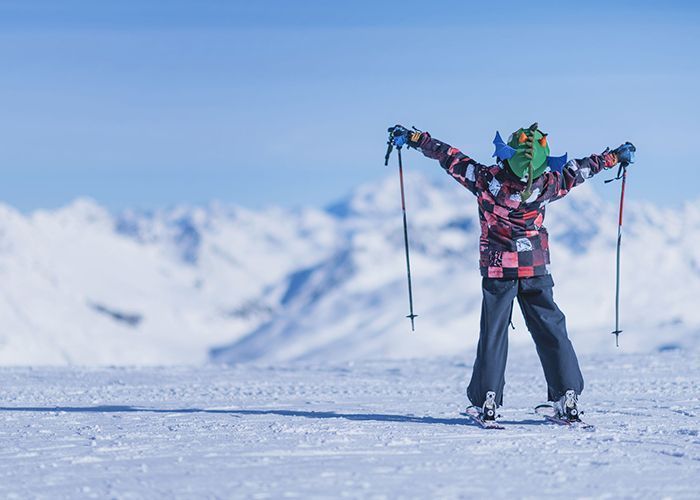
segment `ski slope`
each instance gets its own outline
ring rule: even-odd
[[[581,400],[586,420],[596,425],[594,433],[547,424],[530,410],[546,393],[534,350],[519,352],[510,358],[502,431],[483,431],[458,415],[471,363],[453,358],[371,361],[336,364],[251,365],[150,368],[0,368],[0,443],[0,498],[461,498],[697,498],[700,473],[700,354],[675,349],[652,355],[624,354],[585,356],[581,359],[588,386]]]

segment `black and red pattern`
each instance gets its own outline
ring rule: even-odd
[[[548,234],[543,224],[546,204],[565,196],[573,188],[604,169],[613,167],[618,161],[614,154],[606,153],[568,162],[562,172],[548,171],[533,181],[532,194],[527,200],[522,200],[521,194],[526,184],[508,169],[500,165],[486,166],[478,163],[455,148],[433,138],[427,133],[423,133],[417,146],[427,157],[438,160],[443,168],[454,178],[477,196],[481,226],[480,249],[480,270],[483,277],[512,279],[539,276],[549,274],[548,266],[550,262]]]

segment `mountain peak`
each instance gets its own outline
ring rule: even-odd
[[[340,218],[355,217],[376,217],[391,216],[401,209],[401,200],[400,185],[398,173],[393,173],[373,182],[364,183],[352,191],[349,196],[327,207],[328,212]],[[419,210],[429,208],[445,196],[445,192],[449,193],[455,191],[444,183],[435,181],[420,172],[411,171],[404,174],[404,186],[407,209]]]
[[[55,210],[37,210],[31,214],[31,218],[36,221],[44,221],[53,220],[58,222],[62,225],[79,225],[84,224],[97,225],[111,225],[113,218],[109,210],[102,206],[95,200],[89,197],[79,197],[66,205]]]

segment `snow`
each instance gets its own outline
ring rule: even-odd
[[[337,359],[350,360],[371,356],[389,358],[447,355],[463,351],[477,342],[481,298],[480,277],[477,269],[479,224],[474,196],[456,183],[433,184],[416,174],[406,178],[414,298],[417,332],[411,336],[409,322],[404,319],[408,310],[399,187],[393,176],[378,184],[359,188],[352,197],[332,207],[348,240],[343,248],[304,270],[306,279],[302,285],[291,278],[276,285],[286,300],[275,315],[239,340],[212,350],[214,360],[233,362]],[[672,345],[691,350],[700,348],[700,311],[691,304],[700,291],[700,264],[696,256],[699,240],[698,202],[673,210],[635,202],[633,198],[627,204],[623,244],[621,309],[623,334],[621,340],[625,352],[649,352]],[[545,223],[551,236],[552,262],[556,299],[567,316],[570,334],[578,351],[585,353],[613,352],[615,345],[608,333],[614,329],[615,257],[617,206],[603,202],[588,183],[576,188],[568,197],[549,206]],[[513,349],[527,349],[531,342],[527,335],[514,335]],[[518,310],[514,315],[517,331],[527,332]]]
[[[593,432],[547,424],[531,410],[546,394],[534,349],[518,352],[510,359],[503,416],[506,431],[483,431],[459,415],[472,358],[443,358],[273,365],[89,368],[0,368],[1,408],[0,496],[4,498],[223,498],[471,498],[475,497],[508,498],[697,498],[697,479],[700,474],[700,396],[696,390],[700,373],[700,355],[679,349],[650,354],[586,355],[580,360],[588,385],[581,399],[587,421],[597,426]]]
[[[284,214],[276,208],[257,213],[213,204],[207,207],[177,207],[152,213],[125,212],[114,216],[90,199],[81,199],[61,209],[23,215],[8,207],[0,207],[0,319],[0,365],[45,364],[169,364],[206,362],[210,347],[235,340],[271,316],[276,304],[265,296],[265,289],[296,269],[320,257],[335,238],[330,218],[320,211]],[[292,224],[278,224],[285,216],[294,220]],[[138,323],[118,319],[139,316]]]
[[[406,182],[417,332],[410,334],[398,179],[394,172],[379,182],[361,186],[327,210],[270,208],[257,211],[220,203],[112,213],[91,199],[80,199],[63,208],[24,214],[0,204],[0,365],[154,365],[214,362],[273,362],[428,357],[462,354],[477,342],[481,295],[478,256],[479,221],[474,196],[445,175],[445,183],[435,183],[410,171]],[[689,202],[674,210],[634,201],[634,181],[630,178],[623,239],[621,313],[622,325],[621,348],[626,352],[648,353],[672,347],[690,351],[700,350],[700,309],[693,306],[700,292],[700,201]],[[566,315],[571,336],[579,353],[613,353],[614,284],[617,207],[602,201],[590,187],[597,177],[549,207],[545,223],[550,233],[556,299]],[[516,310],[512,350],[530,349],[531,341]]]

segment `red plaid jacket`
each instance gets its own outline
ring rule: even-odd
[[[486,166],[478,163],[454,148],[423,133],[417,146],[427,158],[437,159],[442,167],[455,179],[477,196],[481,228],[480,247],[480,270],[483,277],[511,279],[548,275],[550,259],[547,229],[543,226],[546,205],[568,194],[571,189],[604,169],[611,168],[617,163],[616,155],[609,153],[595,154],[587,158],[568,161],[562,172],[548,171],[533,182],[532,195],[526,201],[520,198],[526,185],[507,168],[500,165]]]

